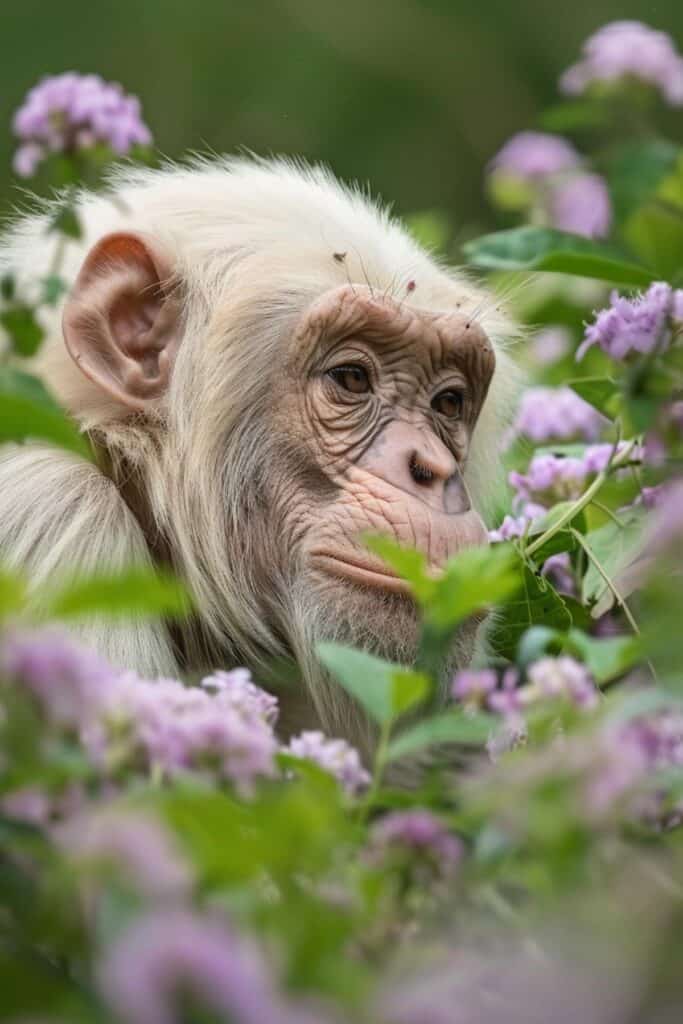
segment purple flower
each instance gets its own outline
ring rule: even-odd
[[[265,702],[260,702],[250,690],[247,702],[241,704],[229,689],[211,692],[205,688],[186,686],[177,680],[163,679],[149,682],[131,674],[122,678],[108,695],[104,719],[105,729],[115,736],[125,732],[129,742],[129,760],[137,759],[170,777],[190,770],[209,773],[232,782],[242,794],[249,795],[257,778],[275,775],[274,756],[278,748],[272,727],[262,715]],[[95,753],[102,745],[102,736],[96,734],[90,748]]]
[[[560,87],[566,94],[579,95],[596,82],[614,82],[626,77],[634,77],[655,86],[671,106],[683,106],[683,59],[676,49],[670,36],[636,21],[617,21],[603,27],[586,41],[583,48],[583,59],[566,71],[560,81]]]
[[[136,889],[145,896],[153,899],[185,897],[189,892],[193,881],[190,869],[180,854],[168,831],[156,820],[139,812],[107,809],[86,812],[73,818],[55,829],[55,837],[69,858],[77,864],[111,865],[135,885]]]
[[[521,724],[519,713],[522,707],[522,702],[520,696],[519,677],[516,669],[510,668],[504,672],[500,687],[488,695],[487,704],[488,708],[493,711]],[[519,731],[517,725],[514,731]]]
[[[79,648],[65,635],[55,630],[44,630],[39,632],[14,632],[6,635],[0,650],[0,674],[23,685],[36,699],[48,720],[58,726],[77,730],[93,720],[100,711],[105,694],[115,685],[119,673],[91,651]]]
[[[208,690],[219,693],[221,707],[231,707],[249,717],[255,716],[264,720],[268,724],[274,727],[278,716],[278,699],[252,682],[249,670],[241,667],[228,672],[218,671],[202,680],[201,686]]]
[[[535,361],[542,366],[551,365],[558,361],[569,352],[571,345],[571,335],[567,328],[561,327],[550,327],[538,332],[532,340],[531,349]]]
[[[262,956],[221,921],[182,910],[172,910],[149,915],[133,923],[106,953],[98,971],[99,987],[106,1001],[118,1018],[127,1024],[178,1024],[185,1019],[188,1002],[235,1024],[283,1024],[294,1019],[278,998]]]
[[[89,148],[98,143],[104,143],[119,155],[125,155],[136,145],[148,145],[152,142],[151,132],[142,120],[139,99],[125,93],[119,84],[106,82],[99,76],[68,72],[44,78],[29,91],[23,103],[14,116],[13,131],[22,144],[14,157],[14,168],[17,174],[27,178],[34,173],[39,163],[52,152],[73,152]]]
[[[559,592],[569,596],[576,596],[576,586],[574,572],[572,568],[570,556],[567,552],[560,552],[548,558],[544,563],[542,569],[542,575],[548,578],[552,584]]]
[[[464,852],[463,843],[447,829],[443,822],[430,811],[418,807],[410,810],[391,812],[380,819],[371,827],[368,857],[371,862],[383,865],[393,856],[404,857],[416,856],[432,865],[443,878],[453,874],[461,860]]]
[[[560,136],[532,131],[525,131],[517,134],[508,140],[488,165],[488,172],[503,172],[524,180],[534,180],[574,169],[580,166],[580,157],[570,142]]]
[[[537,387],[528,389],[523,396],[513,428],[513,435],[524,435],[536,443],[542,443],[550,441],[562,441],[583,440],[588,442],[597,440],[607,421],[595,408],[585,401],[569,387],[554,388]]]
[[[564,231],[591,238],[602,238],[608,236],[612,218],[611,202],[606,182],[602,176],[592,173],[583,173],[569,176],[566,180],[559,182],[552,188],[549,203],[550,220],[554,227]]]
[[[481,704],[492,691],[496,689],[498,682],[497,673],[491,669],[474,670],[466,669],[457,673],[451,685],[451,695],[457,701],[470,704]]]
[[[657,282],[650,286],[647,292],[630,299],[621,296],[615,291],[611,294],[610,307],[599,312],[593,324],[587,327],[584,340],[577,351],[576,357],[579,361],[592,345],[597,344],[613,359],[620,360],[632,353],[650,353],[656,350],[663,351],[668,347],[672,336],[672,322],[681,304],[681,290],[675,291],[665,282]]]
[[[614,446],[608,443],[588,446],[581,457],[541,453],[534,456],[524,474],[514,471],[509,474],[509,482],[516,492],[513,502],[513,508],[521,508],[529,502],[537,502],[547,507],[558,501],[575,499],[580,495],[588,479],[606,469],[613,454],[619,455],[625,451],[630,442],[619,442],[615,451]],[[639,449],[633,449],[632,460],[637,461],[643,457]]]
[[[299,758],[310,760],[336,778],[349,795],[354,795],[368,786],[372,778],[362,765],[358,752],[345,741],[341,739],[330,739],[321,732],[312,730],[303,732],[289,741],[288,745],[282,748],[284,752]]]
[[[519,509],[520,515],[516,516],[506,515],[500,527],[489,531],[488,536],[491,543],[507,541],[524,536],[528,531],[535,520],[543,517],[547,512],[547,508],[539,504],[528,502]]]
[[[679,711],[665,711],[654,715],[644,715],[622,724],[611,724],[602,732],[599,753],[599,767],[592,774],[586,788],[586,804],[590,814],[600,816],[642,789],[655,772],[683,767],[683,717]],[[651,799],[644,802],[632,801],[630,808],[631,812],[645,811],[648,817],[656,817],[661,810],[661,803],[656,792],[650,792]]]
[[[644,546],[648,553],[657,555],[670,549],[679,543],[683,534],[683,480],[677,479],[657,489],[659,493],[654,513],[648,527],[647,534]]]
[[[23,685],[37,700],[50,724],[76,732],[96,769],[105,775],[127,768],[154,769],[168,776],[191,770],[209,773],[233,783],[242,794],[250,793],[257,778],[274,775],[277,744],[272,725],[278,710],[275,698],[255,686],[242,669],[234,673],[218,673],[206,679],[202,687],[188,686],[174,679],[145,680],[132,673],[121,673],[59,633],[49,632],[8,635],[0,654],[0,673]]]
[[[528,685],[524,687],[526,702],[534,698],[562,697],[567,699],[578,707],[590,710],[597,705],[598,695],[592,678],[586,667],[570,656],[564,655],[556,658],[544,657],[530,666],[527,673]]]

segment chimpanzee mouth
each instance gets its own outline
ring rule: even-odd
[[[311,553],[312,563],[326,574],[369,588],[380,589],[405,596],[411,596],[410,585],[394,573],[380,562],[359,555],[318,550]]]

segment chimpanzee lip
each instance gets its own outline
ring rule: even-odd
[[[324,572],[367,587],[380,589],[404,595],[410,595],[410,587],[408,583],[399,577],[381,563],[363,557],[354,553],[343,553],[326,550],[317,550],[311,553],[312,559]]]

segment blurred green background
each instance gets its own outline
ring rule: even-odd
[[[160,150],[175,157],[190,149],[232,151],[244,146],[260,153],[289,153],[327,162],[342,178],[366,181],[401,213],[432,208],[447,210],[458,232],[470,233],[493,223],[482,189],[482,168],[501,142],[514,131],[534,126],[540,110],[554,101],[557,75],[577,57],[581,42],[603,23],[619,18],[637,18],[670,32],[683,49],[683,0],[601,0],[564,4],[538,0],[158,0],[3,0],[0,90],[0,209],[20,199],[11,172],[10,116],[29,87],[42,75],[66,70],[95,71],[138,94]],[[667,134],[683,139],[683,111],[674,111]]]

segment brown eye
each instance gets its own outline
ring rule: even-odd
[[[350,364],[330,369],[328,372],[329,376],[333,379],[336,384],[345,390],[354,394],[364,394],[370,391],[370,380],[367,372],[362,366],[355,364]]]
[[[432,408],[440,414],[448,418],[453,419],[459,418],[462,414],[463,404],[463,397],[462,393],[456,390],[450,389],[442,392],[435,396],[431,403]]]

